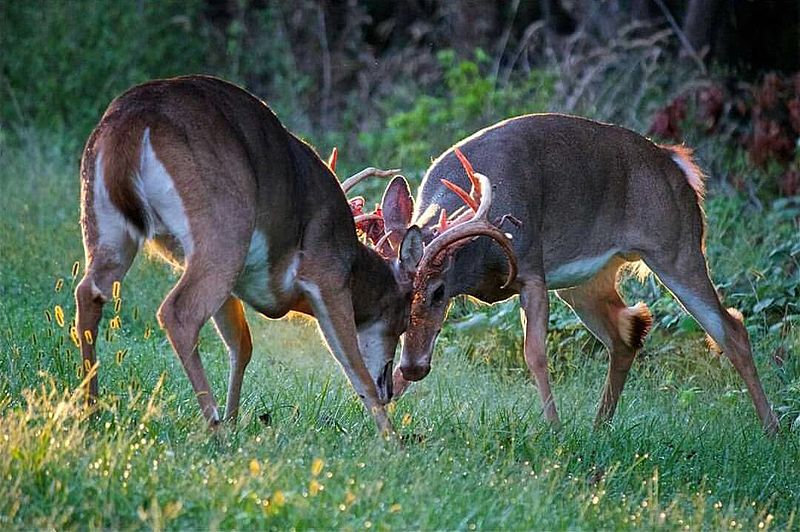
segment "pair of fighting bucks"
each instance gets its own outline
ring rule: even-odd
[[[709,334],[743,378],[764,428],[774,434],[779,425],[760,384],[741,314],[723,307],[709,277],[704,250],[703,175],[685,148],[660,146],[629,130],[572,116],[545,114],[517,116],[475,133],[438,157],[427,171],[415,204],[405,179],[397,175],[387,186],[379,212],[362,213],[363,200],[345,198],[349,188],[365,176],[393,174],[369,168],[340,186],[333,160],[325,163],[310,146],[289,132],[265,104],[239,87],[213,77],[193,76],[148,82],[130,89],[112,102],[86,144],[81,165],[81,220],[86,258],[85,275],[76,289],[77,327],[90,400],[97,395],[95,344],[102,308],[145,240],[181,269],[181,276],[158,309],[158,318],[185,369],[206,420],[213,427],[222,421],[196,346],[201,327],[211,318],[230,355],[230,374],[224,419],[236,420],[243,377],[253,349],[242,302],[269,318],[278,318],[293,310],[315,316],[325,341],[383,434],[393,432],[384,406],[410,383],[428,375],[434,345],[452,297],[465,293],[490,303],[519,294],[523,317],[525,359],[536,382],[547,420],[557,424],[559,419],[549,381],[545,343],[548,314],[547,290],[555,290],[610,352],[610,364],[597,415],[598,424],[612,417],[630,367],[653,321],[645,303],[628,307],[617,291],[619,271],[627,264],[643,261]],[[395,352],[400,337],[405,334],[399,366],[393,372]]]

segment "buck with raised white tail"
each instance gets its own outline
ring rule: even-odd
[[[491,304],[519,293],[522,310],[525,360],[537,384],[547,420],[557,424],[559,420],[549,380],[545,346],[548,318],[547,290],[555,290],[610,352],[610,365],[595,423],[611,419],[633,360],[651,326],[652,318],[645,303],[628,307],[618,292],[619,271],[624,265],[643,261],[723,350],[744,380],[765,430],[776,432],[779,424],[766,398],[754,365],[748,334],[738,313],[724,308],[709,277],[704,249],[703,176],[687,148],[660,146],[627,129],[566,115],[542,114],[512,118],[475,133],[436,159],[425,175],[418,197],[413,222],[426,242],[454,220],[451,214],[480,194],[480,184],[473,179],[471,195],[461,190],[471,183],[458,159],[466,157],[476,169],[492,177],[496,189],[493,207],[496,216],[510,214],[519,221],[504,228],[513,235],[513,246],[520,267],[515,282],[503,288],[507,271],[503,258],[481,238],[460,247],[439,250],[415,279],[409,329],[405,336],[400,364],[394,373],[396,393],[429,373],[433,347],[452,297],[465,293]],[[386,227],[402,237],[403,226]]]
[[[253,349],[242,301],[269,318],[278,318],[293,310],[315,316],[327,344],[383,432],[393,430],[383,406],[391,399],[393,358],[398,340],[406,327],[414,273],[423,253],[421,240],[409,237],[401,253],[379,253],[359,241],[345,191],[364,177],[394,173],[368,168],[340,186],[330,165],[322,161],[310,146],[289,133],[265,104],[236,85],[206,76],[190,76],[149,82],[133,88],[113,101],[87,142],[81,165],[81,221],[86,259],[85,274],[76,289],[77,327],[84,367],[88,372],[96,366],[95,342],[103,306],[112,296],[114,284],[122,280],[143,242],[150,241],[159,253],[182,270],[181,277],[162,303],[157,316],[187,374],[206,420],[213,426],[221,420],[196,346],[201,326],[211,317],[229,353],[230,369],[225,419],[236,420],[243,377]],[[409,188],[400,175],[388,187],[382,210],[390,217],[410,221],[411,211],[392,212]],[[97,374],[89,378],[88,395],[91,400],[97,395]]]

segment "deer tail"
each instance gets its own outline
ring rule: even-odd
[[[706,190],[706,175],[695,162],[693,156],[693,149],[682,145],[675,145],[673,146],[660,146],[669,152],[672,159],[680,169],[684,175],[688,183],[695,192],[698,200],[698,204],[702,205]]]

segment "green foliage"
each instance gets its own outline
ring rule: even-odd
[[[427,167],[430,160],[456,141],[503,118],[526,113],[546,111],[549,107],[556,78],[550,71],[534,70],[527,75],[521,75],[503,86],[498,86],[498,81],[486,73],[490,66],[488,56],[478,49],[473,60],[461,60],[451,51],[439,52],[438,59],[444,75],[441,89],[432,94],[414,95],[410,109],[389,114],[386,120],[386,127],[378,131],[365,133],[360,136],[360,142],[369,153],[380,154],[381,159],[404,168],[419,169]]]
[[[698,332],[657,331],[636,361],[613,425],[592,431],[591,422],[606,368],[605,353],[563,306],[554,303],[549,339],[557,402],[566,426],[554,433],[542,419],[537,395],[522,365],[516,302],[475,309],[463,302],[439,342],[432,374],[398,402],[392,419],[406,440],[403,450],[378,442],[372,424],[309,321],[272,322],[250,315],[256,351],[245,381],[240,425],[211,438],[203,426],[192,391],[153,314],[176,276],[162,265],[140,258],[123,284],[120,310],[107,305],[99,339],[101,400],[95,417],[88,419],[77,392],[80,357],[70,338],[74,262],[83,260],[77,221],[77,191],[69,152],[40,139],[6,152],[0,185],[0,309],[0,478],[4,478],[0,523],[5,528],[335,528],[350,527],[443,529],[482,528],[652,528],[793,527],[800,491],[794,468],[800,457],[794,424],[800,413],[800,364],[794,356],[800,342],[794,323],[777,335],[750,311],[748,320],[762,379],[782,418],[785,434],[773,441],[763,436],[742,383],[725,359],[709,355]],[[777,204],[761,214],[735,199],[717,198],[710,201],[709,251],[716,280],[734,278],[744,262],[786,268],[792,247],[769,256],[784,241],[798,241],[792,204]],[[792,276],[770,273],[746,278],[756,284],[746,296],[742,279],[725,288],[729,300],[744,308],[770,297],[778,301]],[[199,344],[215,395],[222,398],[228,369],[224,348],[208,326]],[[672,300],[648,281],[637,295],[649,302]],[[481,328],[460,327],[460,322],[477,314],[488,321]],[[785,362],[773,365],[766,355],[783,348]],[[750,233],[740,237],[741,212],[748,213]],[[64,310],[63,326],[56,317],[56,306]],[[119,316],[120,328],[110,328],[110,319]],[[766,308],[770,321],[782,316]]]

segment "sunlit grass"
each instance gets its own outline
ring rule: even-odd
[[[517,360],[521,335],[515,319],[485,328],[445,331],[434,361],[433,373],[390,409],[404,445],[384,443],[320,340],[314,323],[300,318],[273,323],[249,313],[256,349],[245,379],[240,424],[213,437],[205,429],[187,379],[155,319],[155,311],[176,277],[170,269],[141,257],[105,309],[97,341],[101,396],[94,415],[89,417],[77,388],[84,377],[75,338],[73,292],[83,264],[78,223],[76,167],[54,146],[33,144],[4,154],[0,171],[0,485],[0,526],[4,528],[290,528],[403,529],[570,528],[763,529],[793,527],[800,498],[798,432],[792,426],[800,412],[800,364],[793,356],[800,340],[792,323],[771,334],[776,312],[764,319],[745,309],[766,390],[782,416],[784,433],[774,441],[763,436],[743,385],[727,361],[707,352],[701,332],[677,318],[677,307],[654,283],[631,289],[653,306],[658,326],[634,368],[613,424],[596,431],[590,427],[606,368],[605,355],[556,302],[550,341],[555,392],[564,427],[555,433],[543,422],[536,392]],[[794,222],[755,214],[746,228],[734,222],[730,200],[711,200],[710,249],[715,278],[734,281],[726,290],[733,304],[751,304],[744,286],[763,292],[758,275],[746,276],[740,265],[746,262],[770,279],[770,252],[783,240],[799,237]],[[200,348],[217,400],[223,401],[228,358],[210,326],[201,335]],[[779,367],[772,356],[781,348],[784,354]],[[776,288],[758,298],[776,297]]]

